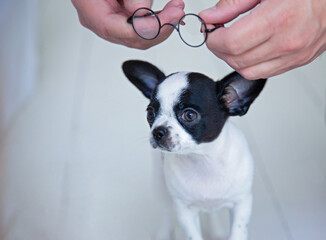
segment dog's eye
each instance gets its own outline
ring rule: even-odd
[[[183,120],[187,122],[192,122],[198,118],[198,113],[196,111],[189,109],[185,109],[187,110],[184,110],[181,116],[182,120]]]
[[[155,112],[153,108],[152,107],[148,107],[147,110],[147,118],[148,122],[153,122],[155,118]]]

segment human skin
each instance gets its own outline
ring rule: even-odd
[[[309,63],[321,54],[326,50],[326,0],[266,0],[262,1],[252,0],[221,0],[212,8],[204,10],[199,14],[207,24],[226,23],[236,19],[230,26],[224,28],[220,28],[209,34],[206,44],[210,51],[227,63],[244,77],[248,79],[253,79],[266,78],[277,75]],[[235,19],[241,14],[249,11],[249,13],[240,18]]]
[[[113,43],[124,45],[128,47],[140,49],[147,49],[162,42],[169,37],[173,30],[173,28],[162,28],[158,37],[151,41],[141,39],[135,32],[131,24],[127,23],[127,19],[131,16],[136,9],[143,7],[151,8],[152,0],[126,0],[122,1],[112,0],[71,0],[78,13],[79,19],[81,24],[95,33],[102,38]],[[169,23],[176,24],[184,14],[183,7],[184,9],[184,4],[182,0],[171,0],[158,15],[162,24]]]

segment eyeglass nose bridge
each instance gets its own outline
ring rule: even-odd
[[[166,23],[162,25],[161,28],[163,28],[165,26],[170,26],[174,28],[174,30],[175,30],[179,32],[179,30],[178,25],[175,25],[171,23]]]

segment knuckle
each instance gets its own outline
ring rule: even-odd
[[[254,80],[259,79],[257,72],[252,68],[248,68],[244,69],[239,69],[238,72],[240,75],[246,79],[250,80]]]
[[[118,36],[114,34],[108,29],[104,26],[97,28],[96,32],[100,37],[110,42],[122,45],[127,46],[127,47],[141,50],[146,50],[152,47],[155,43],[150,41],[144,40],[139,38],[137,35],[131,34],[128,31],[119,33],[122,34]]]
[[[242,68],[246,66],[245,65],[240,58],[232,57],[233,56],[228,56],[228,58],[227,56],[225,60],[233,69],[237,70]]]
[[[86,28],[89,28],[89,24],[88,26],[87,21],[85,21],[85,19],[81,13],[77,11],[78,15],[78,19],[81,25]]]
[[[225,46],[225,48],[228,53],[234,55],[238,55],[242,53],[242,45],[241,40],[240,42],[237,38],[233,37],[231,37],[226,41]]]
[[[71,0],[71,4],[72,3],[75,8],[77,4],[76,1],[77,0]]]
[[[214,45],[214,43],[211,44],[206,42],[206,45],[209,51],[210,51],[216,56],[219,58],[220,58],[225,61],[226,57],[225,54],[221,53],[218,48]]]
[[[86,22],[83,18],[79,17],[79,21],[82,26],[86,28],[89,28],[88,24]]]
[[[280,8],[280,10],[275,13],[277,14],[273,15],[267,15],[267,18],[271,24],[272,22],[276,29],[287,27],[285,28],[290,28],[288,27],[293,26],[293,23],[297,23],[298,19],[297,18],[297,11],[292,8]]]
[[[92,29],[93,33],[94,32],[100,37],[107,40],[110,39],[110,35],[109,32],[104,29],[98,28],[96,29]]]
[[[217,52],[216,47],[214,43],[214,40],[211,38],[207,38],[206,43],[207,48],[212,52],[214,53]]]
[[[275,35],[276,34],[282,31],[283,35],[281,39],[279,39],[282,43],[280,46],[280,50],[283,52],[291,52],[296,51],[304,47],[307,43],[307,39],[306,34],[301,34],[300,27],[294,27],[297,26],[297,21],[298,21],[296,12],[291,9],[284,9],[278,13],[275,18],[271,19],[268,21],[274,25],[269,26],[273,29]],[[304,31],[307,32],[307,30]]]
[[[241,4],[241,0],[227,0],[225,1],[219,1],[217,4],[218,7],[229,6],[236,7],[240,5]]]
[[[154,44],[150,44],[146,42],[143,42],[146,40],[136,41],[134,40],[136,39],[124,39],[120,41],[120,44],[124,45],[130,48],[133,48],[141,50],[146,50],[152,47],[153,45]]]
[[[91,30],[97,34],[97,35],[106,40],[111,41],[110,39],[118,40],[119,36],[115,36],[112,32],[105,24],[101,23],[102,24],[97,24],[97,25],[92,27]]]
[[[242,53],[243,51],[243,45],[241,41],[238,37],[229,34],[225,34],[223,37],[223,41],[220,41],[216,42],[216,39],[212,37],[209,37],[206,41],[206,45],[209,50],[213,52],[219,52],[219,51],[223,52],[227,54],[234,55],[238,55]]]
[[[298,53],[297,60],[297,65],[300,66],[307,64],[312,61],[310,60],[313,59],[313,54],[309,51],[305,51],[301,52],[299,55]]]
[[[146,50],[150,48],[151,47],[153,47],[151,45],[137,44],[138,45],[134,45],[133,48],[136,48],[142,50]]]
[[[292,37],[288,38],[286,42],[283,45],[283,49],[282,47],[283,52],[287,52],[286,53],[298,51],[308,46],[309,42],[307,38],[305,37],[299,36],[297,37]]]

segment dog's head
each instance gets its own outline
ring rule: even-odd
[[[132,60],[124,63],[122,67],[124,72],[127,77],[144,95],[150,102],[147,108],[147,120],[151,128],[150,140],[151,144],[154,148],[158,147],[162,150],[180,153],[191,152],[192,149],[202,143],[210,142],[216,139],[219,135],[228,116],[242,116],[247,112],[251,104],[261,91],[265,85],[266,79],[253,80],[247,80],[242,77],[238,73],[234,72],[219,81],[215,82],[203,74],[192,72],[179,72],[166,76],[156,67],[147,62]]]

